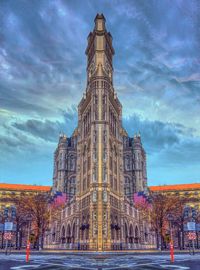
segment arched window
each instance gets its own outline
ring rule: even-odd
[[[130,196],[131,192],[131,188],[130,179],[126,176],[124,180],[124,191],[126,196]]]
[[[145,228],[145,233],[144,234],[145,238],[145,242],[149,241],[148,240],[148,231],[146,227]]]
[[[124,226],[125,230],[124,232],[125,234],[125,240],[127,244],[128,240],[128,227],[126,222],[125,224],[125,228]]]
[[[107,182],[107,173],[105,165],[103,168],[103,182]]]
[[[52,242],[55,242],[56,240],[56,230],[54,226],[52,234]]]
[[[83,191],[87,190],[86,189],[86,178],[84,178],[83,181]]]
[[[76,163],[75,165],[76,161],[76,160],[74,156],[72,155],[70,155],[68,159],[68,170],[70,171],[74,171],[76,167]]]
[[[71,235],[72,241],[70,242],[74,243],[76,236],[76,228],[75,221],[72,227],[72,237]]]
[[[111,155],[110,157],[110,168],[111,172],[113,168],[113,160]]]
[[[93,182],[96,182],[97,180],[97,167],[95,166],[93,170],[94,170],[93,173]]]
[[[73,177],[71,177],[68,183],[69,183],[68,186],[68,190],[70,197],[73,197],[75,195],[76,191],[76,179],[73,175]]]
[[[66,239],[65,234],[65,228],[63,225],[61,233],[61,243],[64,244]]]
[[[112,189],[113,187],[113,177],[114,176],[110,175],[110,185]]]
[[[84,160],[83,161],[83,174],[87,173],[86,172],[86,161],[87,163],[86,159]]]
[[[66,234],[67,239],[67,243],[71,243],[71,229],[70,224],[68,224],[67,229],[67,236]]]
[[[90,156],[88,156],[87,165],[87,169],[89,172],[91,164],[91,160]]]
[[[118,179],[114,178],[114,188],[117,192],[117,180]]]
[[[131,165],[130,158],[131,157],[127,156],[125,158],[125,168],[128,172],[131,168]]]
[[[133,236],[134,238],[133,231],[133,225],[131,224],[129,228],[129,242],[132,243],[133,243]]]
[[[135,228],[135,243],[139,243],[139,231],[137,225]]]

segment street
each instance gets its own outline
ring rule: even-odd
[[[51,270],[86,269],[90,270],[94,269],[99,270],[126,270],[130,269],[139,270],[146,269],[150,270],[157,269],[171,270],[169,269],[185,270],[189,269],[194,270],[200,270],[200,254],[196,254],[192,256],[188,254],[179,254],[175,255],[175,261],[172,265],[170,262],[169,254],[155,254],[157,253],[149,254],[141,253],[137,254],[107,253],[91,253],[83,254],[79,253],[71,254],[40,253],[31,255],[29,264],[25,262],[25,254],[20,254],[14,253],[10,255],[5,256],[2,252],[0,255],[0,270],[26,270],[36,269]]]

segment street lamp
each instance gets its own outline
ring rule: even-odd
[[[27,241],[29,241],[30,235],[31,224],[32,218],[31,216],[27,216],[26,219],[27,223],[27,227],[28,231],[27,232]]]
[[[174,260],[174,248],[173,241],[172,226],[173,217],[170,213],[167,218],[168,218],[170,230],[170,253],[171,261],[173,264]]]
[[[30,250],[30,234],[31,224],[32,218],[31,216],[27,216],[26,220],[27,220],[28,227],[27,238],[26,255],[26,262],[29,262]]]
[[[170,213],[167,218],[169,222],[170,234],[170,238],[171,242],[173,240],[172,237],[173,239],[172,231],[172,227],[173,217]]]

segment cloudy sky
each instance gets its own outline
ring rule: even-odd
[[[115,72],[114,81],[116,90],[123,106],[123,124],[131,136],[140,130],[143,143],[147,153],[148,171],[148,181],[150,185],[195,182],[200,182],[200,2],[191,0],[176,1],[166,0],[160,1],[148,0],[120,0],[93,0],[89,1],[75,0],[46,0],[18,1],[0,0],[0,182],[42,184],[52,184],[53,154],[61,131],[66,132],[69,137],[77,123],[77,105],[81,98],[86,85],[86,63],[85,50],[87,43],[87,35],[93,29],[95,14],[103,12],[106,18],[107,29],[112,33],[115,52],[114,64]]]

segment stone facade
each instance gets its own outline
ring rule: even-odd
[[[113,87],[113,61],[114,49],[112,45],[112,36],[106,29],[104,16],[97,13],[94,30],[88,36],[88,45],[86,49],[87,61],[87,83],[86,90],[78,106],[78,126],[70,139],[65,135],[60,135],[58,146],[55,152],[54,161],[53,190],[66,193],[69,199],[60,219],[52,223],[46,238],[46,246],[61,248],[71,247],[103,250],[117,248],[137,248],[154,246],[154,238],[150,230],[149,224],[144,223],[140,218],[138,211],[134,208],[132,200],[134,192],[147,191],[146,156],[139,133],[131,139],[122,126],[122,106]]]

